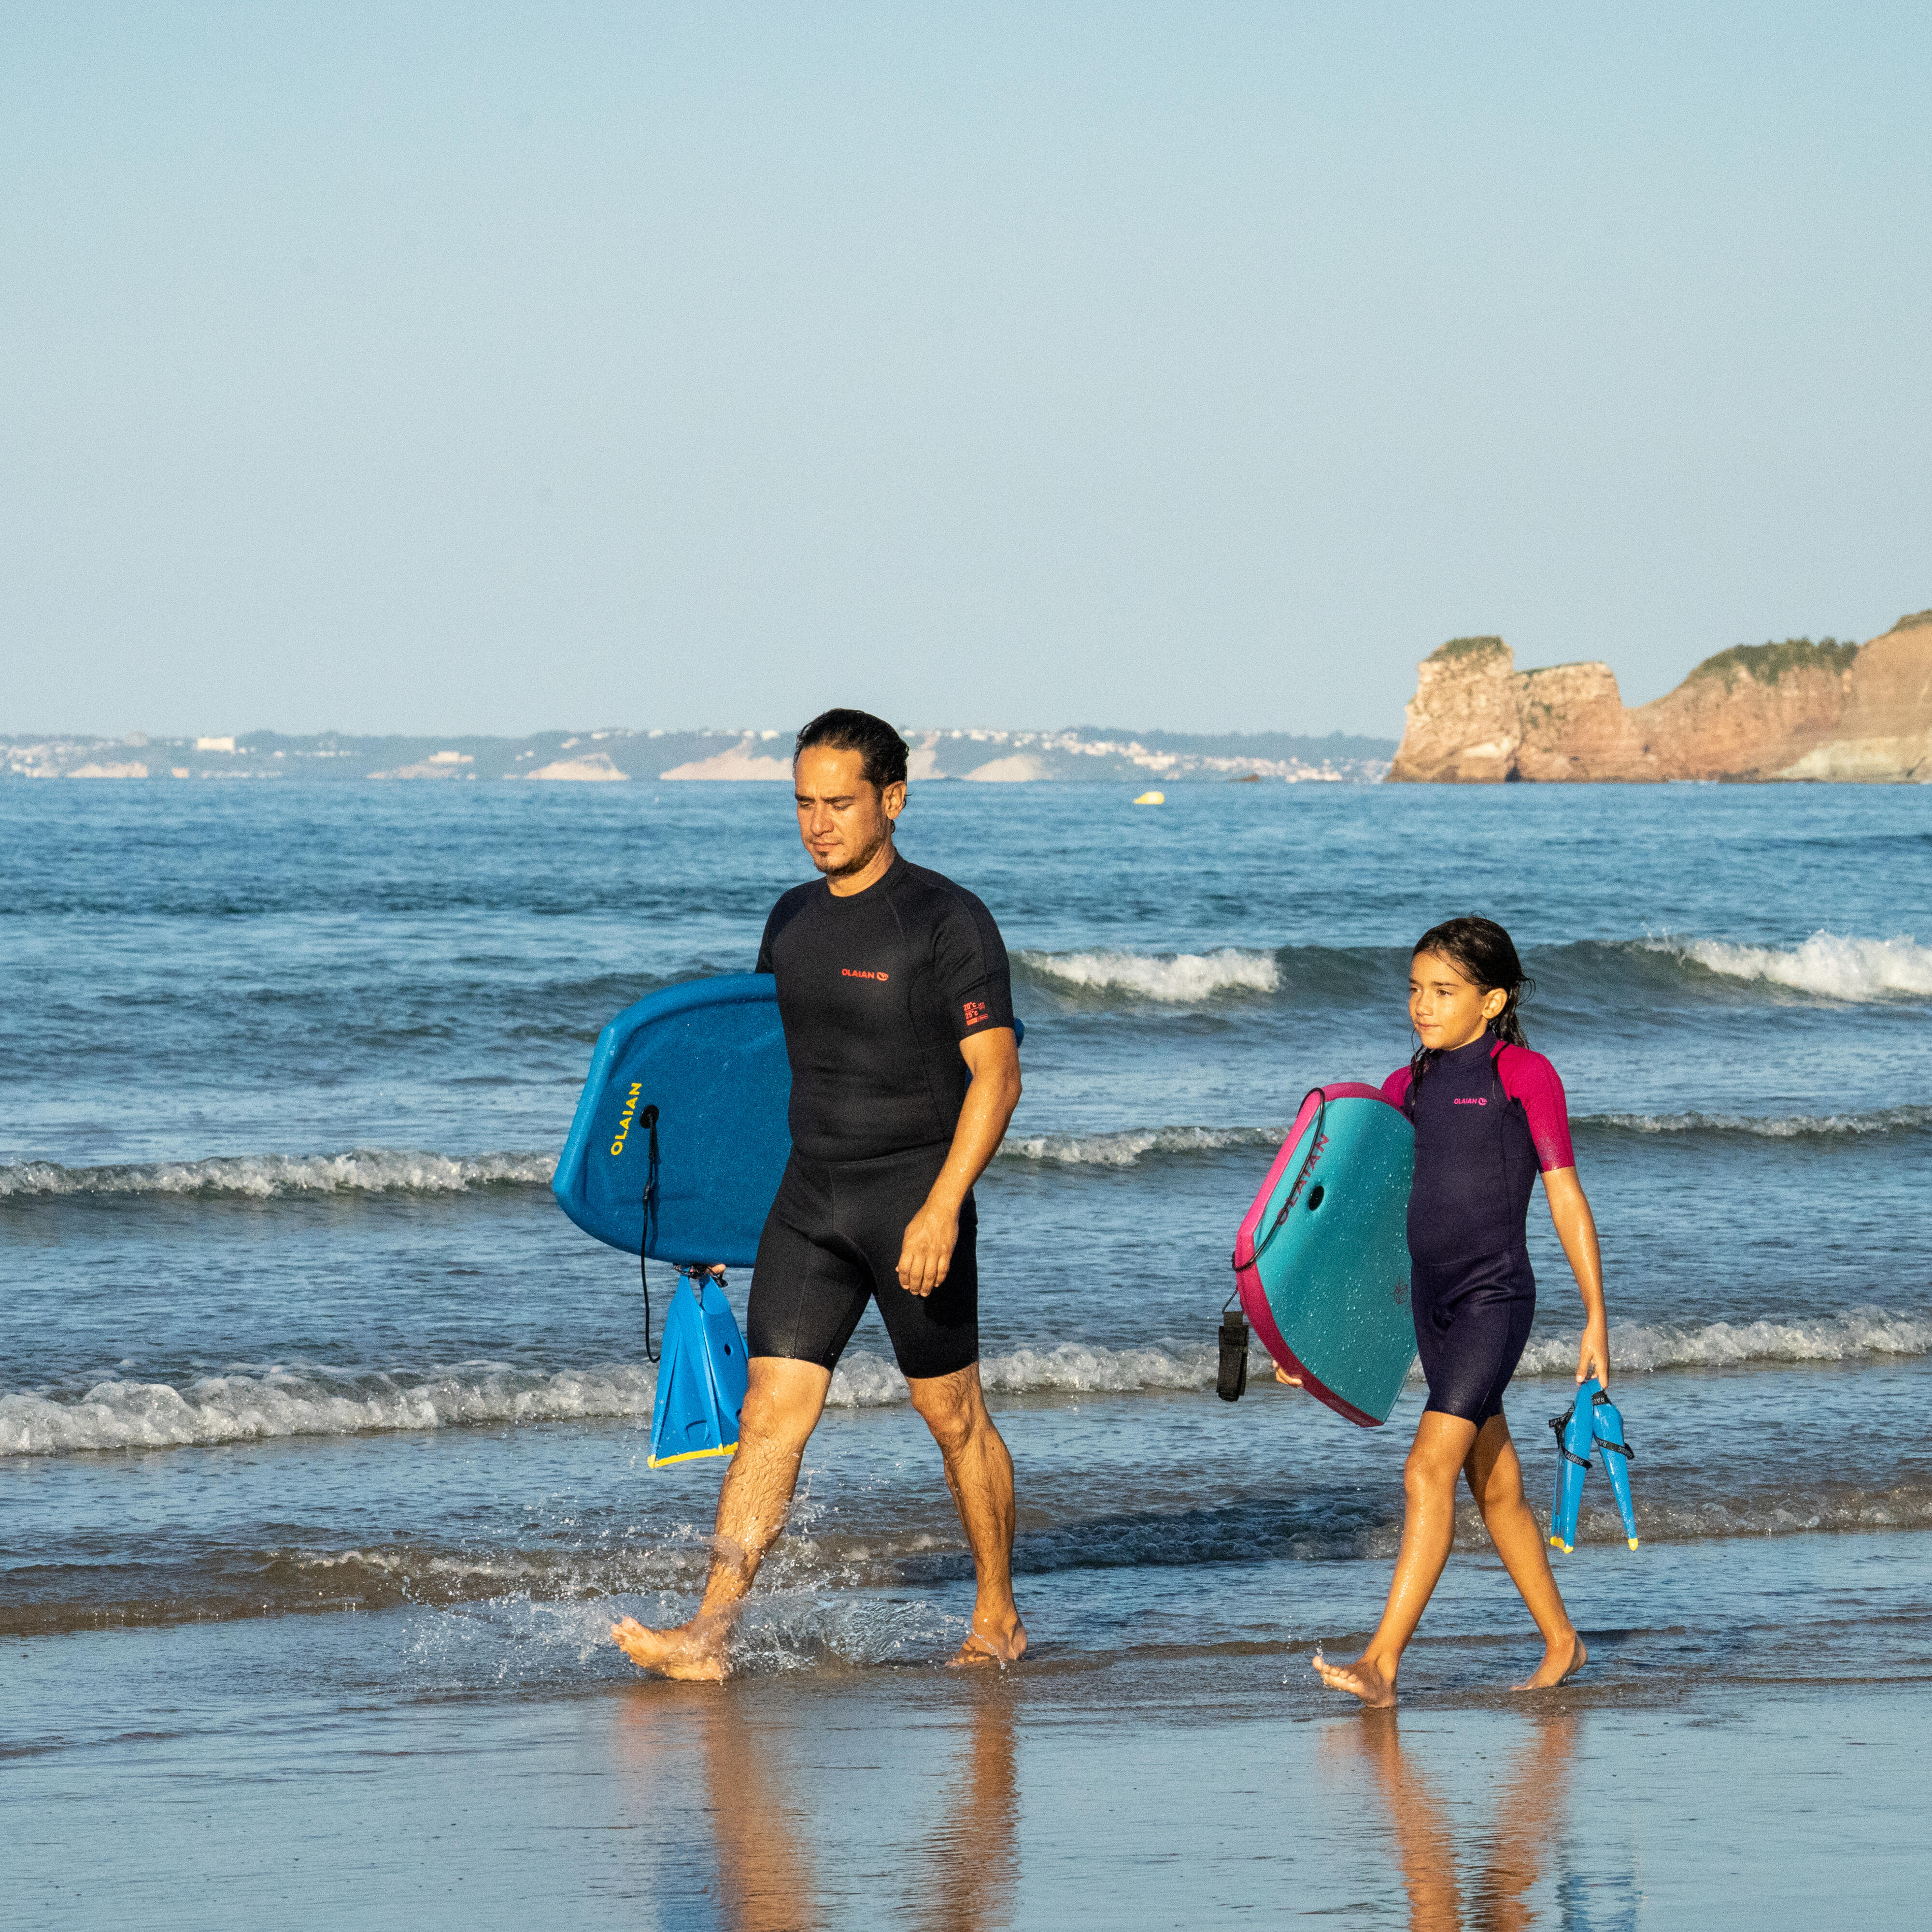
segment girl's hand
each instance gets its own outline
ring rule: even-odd
[[[1279,1383],[1298,1388],[1304,1385],[1300,1378],[1290,1376],[1286,1370],[1277,1365],[1275,1370],[1275,1378]]]
[[[1606,1321],[1600,1320],[1587,1323],[1580,1346],[1576,1381],[1580,1384],[1593,1376],[1607,1392],[1610,1384],[1610,1356]]]

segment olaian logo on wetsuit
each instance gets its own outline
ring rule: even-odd
[[[1467,1105],[1486,1106],[1486,1096],[1476,1097],[1456,1097],[1452,1103],[1457,1106]]]
[[[886,971],[866,969],[840,968],[842,976],[883,982],[889,981],[890,975]]]

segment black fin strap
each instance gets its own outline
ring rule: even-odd
[[[1568,1449],[1564,1442],[1564,1433],[1574,1412],[1574,1403],[1572,1409],[1559,1416],[1549,1418],[1548,1424],[1555,1436],[1558,1454],[1562,1460],[1587,1469],[1594,1466],[1589,1458],[1576,1455]]]
[[[1598,1438],[1597,1446],[1605,1453],[1614,1452],[1623,1455],[1628,1460],[1634,1460],[1634,1451],[1627,1443],[1608,1442]]]

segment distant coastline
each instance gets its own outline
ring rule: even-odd
[[[1862,645],[1804,638],[1729,650],[1704,660],[1670,694],[1640,708],[1626,709],[1609,665],[1593,661],[1517,672],[1510,647],[1498,636],[1453,639],[1421,662],[1402,742],[1388,776],[1392,782],[1454,783],[1702,781],[1932,782],[1932,610],[1903,616],[1889,631]]]
[[[789,780],[788,734],[769,730],[602,730],[538,732],[526,736],[286,735],[267,731],[182,737],[0,734],[0,780],[439,783],[511,781],[585,783]],[[913,778],[986,783],[1043,782],[1377,782],[1385,775],[1396,747],[1394,739],[1282,734],[1190,734],[1084,726],[1050,733],[972,729],[908,729]]]

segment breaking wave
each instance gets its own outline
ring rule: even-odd
[[[1845,1114],[1774,1116],[1738,1116],[1694,1112],[1658,1114],[1615,1114],[1574,1117],[1573,1126],[1655,1135],[1691,1134],[1737,1135],[1774,1139],[1915,1132],[1932,1128],[1932,1106],[1912,1105]]]
[[[158,1196],[203,1198],[265,1198],[305,1194],[376,1192],[454,1193],[488,1186],[548,1185],[554,1170],[555,1155],[536,1152],[510,1152],[453,1156],[432,1152],[364,1149],[342,1154],[302,1156],[263,1154],[92,1167],[68,1167],[42,1161],[0,1164],[0,1201],[77,1196]]]
[[[475,1424],[525,1424],[589,1418],[649,1417],[656,1387],[656,1370],[632,1364],[543,1374],[484,1363],[415,1375],[275,1370],[203,1377],[181,1388],[163,1383],[105,1380],[70,1400],[32,1390],[0,1395],[0,1454],[32,1455],[73,1451],[199,1446],[302,1436],[344,1436],[380,1431],[422,1430]]]
[[[28,1390],[0,1395],[0,1456],[201,1446],[304,1436],[336,1436],[485,1424],[518,1426],[579,1420],[650,1420],[657,1379],[654,1366],[634,1363],[545,1372],[479,1362],[418,1372],[274,1370],[203,1377],[183,1386],[110,1378],[72,1395]],[[1808,1364],[1921,1355],[1932,1352],[1932,1317],[1869,1307],[1831,1317],[1679,1324],[1616,1324],[1610,1332],[1613,1367],[1624,1376],[1669,1369]],[[1170,1341],[1126,1348],[1074,1342],[986,1356],[980,1363],[983,1384],[996,1394],[1113,1394],[1207,1390],[1216,1377],[1216,1346]],[[895,1405],[907,1400],[906,1382],[890,1358],[862,1352],[848,1355],[834,1374],[827,1406],[853,1409]],[[1551,1378],[1574,1373],[1577,1341],[1573,1333],[1537,1337],[1524,1352],[1520,1373]]]
[[[1834,1316],[1806,1319],[1768,1318],[1748,1322],[1682,1324],[1613,1324],[1609,1334],[1613,1376],[1676,1368],[1732,1367],[1762,1364],[1832,1363],[1860,1358],[1921,1355],[1932,1351],[1932,1316],[1895,1313],[1874,1306]],[[1550,1376],[1574,1374],[1579,1337],[1574,1334],[1533,1339],[1521,1359],[1519,1373]]]
[[[1288,1131],[1284,1126],[1213,1129],[1192,1126],[1168,1126],[1105,1133],[1009,1136],[999,1150],[1000,1158],[1066,1165],[1086,1165],[1120,1168],[1133,1166],[1148,1156],[1209,1154],[1232,1149],[1275,1149]]]
[[[1217,1348],[1172,1344],[1121,1349],[1065,1342],[1047,1350],[1023,1348],[1008,1354],[982,1358],[981,1382],[990,1391],[1006,1394],[1057,1392],[1102,1394],[1207,1388],[1215,1381]],[[907,1400],[907,1384],[893,1362],[880,1357],[862,1354],[846,1357],[834,1374],[827,1406],[856,1408],[888,1405]]]
[[[484,1424],[521,1425],[583,1419],[629,1419],[649,1424],[658,1372],[646,1363],[544,1372],[482,1362],[416,1372],[281,1369],[202,1377],[179,1388],[169,1383],[106,1379],[72,1396],[29,1390],[0,1395],[0,1456],[190,1447],[305,1436],[334,1436]],[[983,1383],[998,1392],[1113,1392],[1207,1387],[1215,1366],[1208,1347],[1111,1348],[1072,1342],[982,1358]],[[848,1356],[834,1375],[828,1406],[856,1408],[905,1401],[906,1383],[890,1360],[860,1352]]]
[[[1014,956],[1025,974],[1039,983],[1082,991],[1121,992],[1162,1004],[1198,1004],[1226,993],[1276,992],[1280,984],[1280,969],[1275,952],[1229,947],[1206,954],[1150,955],[1126,951],[1083,952],[1059,954],[1022,950]]]
[[[1694,962],[1714,975],[1746,981],[1759,981],[1835,1000],[1860,1003],[1904,995],[1932,996],[1932,949],[1904,934],[1886,940],[1853,938],[1820,931],[1793,948],[1785,950],[1734,944],[1714,939],[1682,940],[1661,939],[1648,943],[1654,949]]]

